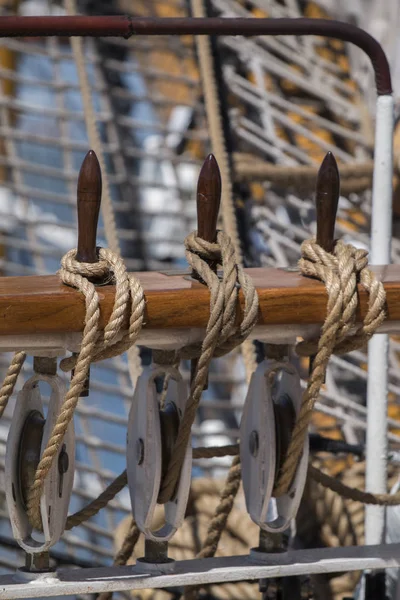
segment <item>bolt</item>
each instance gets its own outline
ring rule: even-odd
[[[257,456],[259,448],[259,436],[257,431],[253,430],[250,434],[249,439],[249,449],[252,456],[255,457]]]
[[[143,463],[144,457],[144,444],[143,439],[139,438],[136,443],[136,456],[137,464],[140,465]]]

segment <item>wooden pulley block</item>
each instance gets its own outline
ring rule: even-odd
[[[6,499],[14,538],[28,554],[42,553],[58,542],[64,531],[68,512],[68,508],[73,486],[75,457],[75,437],[73,423],[69,426],[56,458],[46,478],[44,489],[40,503],[40,510],[43,532],[33,530],[28,518],[26,510],[28,491],[34,480],[37,467],[60,412],[66,392],[66,387],[62,379],[57,375],[34,374],[25,384],[23,389],[19,392],[7,442],[5,465]],[[46,383],[51,387],[50,401],[46,417],[40,390],[40,382]]]
[[[180,421],[184,412],[187,398],[187,386],[178,370],[169,366],[146,368],[138,379],[129,416],[127,440],[127,475],[132,507],[132,513],[138,527],[145,535],[146,539],[159,542],[168,541],[182,523],[184,519],[190,489],[192,462],[191,440],[189,440],[179,480],[173,498],[164,505],[165,515],[165,524],[155,532],[152,526],[162,478],[165,474],[174,445]],[[160,410],[155,382],[157,378],[164,375],[170,378],[163,409]]]
[[[309,449],[308,436],[304,443],[303,453],[292,482],[287,493],[277,498],[272,495],[277,476],[287,451],[293,429],[300,407],[302,395],[299,376],[296,370],[290,363],[264,360],[252,375],[246,399],[240,427],[240,450],[243,485],[247,509],[253,521],[265,531],[276,533],[284,531],[296,515],[306,481]]]

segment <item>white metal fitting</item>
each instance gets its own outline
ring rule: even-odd
[[[187,386],[176,368],[168,366],[146,368],[138,379],[129,416],[127,442],[127,475],[132,507],[132,513],[138,527],[148,539],[159,542],[169,540],[183,521],[190,489],[192,460],[191,438],[188,443],[186,453],[174,498],[164,505],[165,515],[165,524],[154,532],[153,519],[161,484],[163,451],[162,447],[160,409],[154,380],[161,375],[170,376],[168,388],[163,411],[176,410],[178,424],[184,412],[187,396]]]
[[[277,498],[273,497],[273,490],[278,468],[277,462],[282,456],[285,444],[283,438],[290,439],[291,431],[300,408],[302,394],[299,375],[296,370],[290,363],[264,360],[252,375],[247,395],[240,427],[240,451],[242,470],[243,485],[247,509],[253,521],[264,530],[275,533],[284,531],[296,515],[306,481],[309,449],[308,436],[304,443],[303,453],[292,482],[287,493]]]
[[[27,515],[25,505],[27,489],[32,482],[32,476],[36,470],[37,463],[45,448],[58,417],[66,392],[65,382],[57,375],[36,374],[27,381],[18,395],[7,442],[5,463],[6,499],[14,538],[25,551],[31,554],[44,552],[57,543],[64,531],[67,517],[74,476],[75,450],[75,439],[73,423],[70,424],[58,454],[46,478],[44,489],[40,503],[40,510],[43,528],[43,532],[34,532]],[[40,382],[47,383],[51,389],[50,401],[46,419],[39,386]]]

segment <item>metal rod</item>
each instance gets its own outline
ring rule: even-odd
[[[387,491],[387,403],[388,381],[388,350],[389,340],[387,335],[377,335],[369,342],[368,349],[367,425],[366,454],[366,489],[371,492],[382,493]],[[393,152],[392,145],[394,120],[393,113],[393,96],[380,96],[377,102],[373,188],[370,260],[371,264],[389,264],[391,259],[392,215],[392,186]],[[381,507],[366,507],[365,535],[367,544],[379,543],[384,540],[385,528],[385,509]]]
[[[121,36],[125,38],[135,35],[238,35],[246,36],[265,35],[315,35],[334,38],[353,43],[364,51],[369,57],[375,72],[376,85],[379,96],[392,93],[390,71],[386,56],[380,44],[366,32],[351,24],[334,20],[299,18],[295,19],[287,18],[272,19],[240,18],[136,18],[129,16],[13,17],[0,17],[0,37],[76,36]]]
[[[103,567],[97,568],[60,570],[53,576],[31,582],[20,570],[17,574],[0,576],[0,599],[37,598],[83,594],[94,594],[104,591],[129,591],[137,589],[164,588],[173,588],[196,584],[209,585],[215,583],[282,577],[299,575],[322,574],[369,569],[400,568],[400,544],[392,544],[384,546],[376,546],[323,548],[306,550],[292,550],[288,553],[270,555],[266,554],[263,562],[261,554],[252,552],[251,558],[247,556],[221,557],[176,561],[173,572],[162,573],[159,568],[150,570],[138,561],[135,565],[120,567]]]

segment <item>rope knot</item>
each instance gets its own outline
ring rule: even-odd
[[[102,248],[96,248],[99,258],[99,262],[93,263],[77,262],[76,257],[77,249],[73,249],[67,252],[61,259],[61,269],[70,273],[70,274],[77,275],[88,278],[102,279],[102,280],[110,278],[110,265],[106,259],[101,258],[101,254]],[[110,281],[106,281],[108,284]]]
[[[385,319],[385,306],[386,298],[383,285],[368,267],[368,253],[338,240],[332,253],[328,253],[312,239],[304,242],[301,248],[302,255],[299,264],[300,270],[304,276],[316,278],[324,283],[328,294],[327,313],[319,339],[299,343],[296,348],[299,355],[306,356],[314,355],[311,371],[306,389],[303,395],[301,407],[292,435],[289,447],[274,490],[275,497],[281,496],[287,492],[297,468],[315,403],[318,399],[321,386],[324,382],[329,359],[333,353],[343,354],[364,346]],[[357,283],[361,283],[368,294],[368,311],[361,325],[356,324],[357,309],[359,303]]]
[[[195,254],[205,261],[212,261],[221,264],[222,256],[219,240],[224,235],[222,231],[218,230],[217,233],[217,243],[211,243],[197,236],[196,232],[193,232],[185,238],[184,243],[187,252]]]

